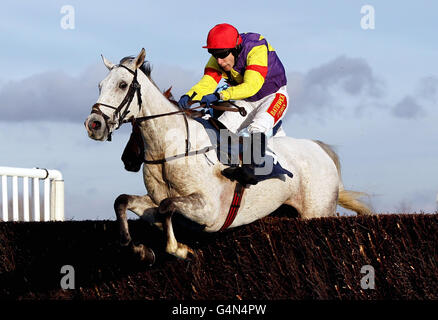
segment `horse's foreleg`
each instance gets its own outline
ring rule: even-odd
[[[164,215],[164,227],[167,239],[166,252],[175,256],[183,259],[187,258],[188,253],[194,253],[192,249],[185,245],[177,242],[174,233],[171,219],[174,212],[178,212],[184,215],[185,213],[196,214],[196,211],[202,211],[205,207],[205,202],[202,196],[198,193],[194,193],[185,197],[176,197],[164,199],[160,204],[158,208],[158,212]]]
[[[188,254],[189,253],[194,254],[193,250],[186,245],[178,242],[177,241],[173,231],[173,227],[171,219],[173,214],[174,213],[167,213],[165,217],[165,229],[167,242],[166,247],[166,252],[175,256],[179,258],[186,259]]]
[[[151,222],[155,221],[154,217],[157,211],[157,207],[148,195],[142,196],[138,196],[122,194],[123,195],[118,196],[114,203],[114,207],[120,230],[120,244],[124,247],[130,247],[133,252],[143,261],[153,264],[155,260],[155,256],[153,251],[142,244],[138,245],[134,245],[129,230],[126,210],[132,211],[141,217]]]

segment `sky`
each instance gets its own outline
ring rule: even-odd
[[[354,0],[312,1],[238,1],[231,5],[221,2],[189,1],[139,1],[126,2],[104,1],[3,1],[0,16],[0,166],[31,168],[36,167],[61,170],[65,181],[65,212],[67,220],[114,219],[113,201],[120,194],[146,194],[142,174],[125,171],[120,157],[130,132],[130,126],[126,125],[113,134],[113,142],[99,142],[89,139],[83,124],[98,96],[98,84],[107,74],[100,54],[116,63],[125,56],[138,54],[142,47],[146,48],[146,59],[153,65],[152,77],[162,90],[172,86],[173,95],[178,98],[199,80],[209,56],[203,47],[209,30],[216,24],[226,22],[234,25],[241,32],[260,32],[275,49],[286,69],[291,103],[284,122],[285,132],[292,137],[322,140],[335,148],[341,159],[345,188],[367,192],[366,202],[378,213],[409,212],[434,212],[437,208],[438,178],[438,130],[436,125],[438,118],[438,44],[436,40],[438,2],[434,1],[360,1]],[[360,11],[365,6],[374,10],[374,28],[370,28],[370,11]]]

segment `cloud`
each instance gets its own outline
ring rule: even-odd
[[[88,68],[81,74],[75,77],[67,74],[61,71],[53,71],[37,74],[18,81],[11,81],[4,84],[0,90],[0,103],[1,113],[0,120],[7,121],[65,121],[70,122],[83,121],[91,109],[92,104],[96,101],[98,94],[97,84],[105,76],[105,68],[97,65]]]
[[[384,95],[385,87],[383,81],[377,78],[368,63],[363,58],[351,58],[344,56],[339,56],[331,61],[310,70],[305,74],[294,72],[288,73],[288,87],[289,93],[294,105],[292,112],[302,113],[332,109],[339,105],[341,96],[348,98],[368,98],[379,99]]]
[[[399,102],[393,107],[391,113],[395,116],[401,118],[411,119],[412,118],[417,118],[425,115],[426,113],[423,107],[419,104],[415,98],[409,95],[407,96],[406,96]]]
[[[416,95],[421,98],[428,101],[433,103],[437,102],[438,98],[438,78],[433,76],[428,76],[420,79],[416,90]]]
[[[107,75],[107,69],[100,63],[87,68],[77,76],[73,76],[61,71],[53,71],[37,74],[18,81],[0,81],[0,107],[2,111],[0,121],[38,121],[83,122],[98,97],[97,84]],[[359,115],[368,108],[384,108],[388,105],[383,99],[386,93],[386,85],[374,72],[365,59],[340,56],[312,69],[304,73],[294,72],[288,72],[288,89],[292,105],[291,111],[287,114],[296,113],[307,114],[312,113],[321,114],[321,111],[338,112],[343,109],[351,109],[355,115]],[[438,78],[433,76],[421,78],[413,94],[407,95],[388,111],[394,116],[401,118],[417,118],[426,114],[423,104],[438,101]],[[162,91],[172,86],[173,95],[176,100],[191,88],[202,77],[202,70],[193,71],[170,65],[153,65],[152,77]]]
[[[53,71],[37,74],[18,81],[3,82],[0,88],[0,121],[47,121],[74,122],[83,122],[91,110],[91,106],[95,103],[98,97],[98,84],[107,74],[107,70],[102,63],[88,67],[79,76],[72,76],[61,71]],[[170,66],[161,66],[152,72],[152,77],[159,87],[163,90],[173,86],[173,93],[176,100],[200,79],[200,75],[196,76],[193,72]]]
[[[385,109],[393,116],[398,118],[413,119],[422,117],[427,114],[425,105],[438,102],[438,78],[434,76],[427,76],[420,79],[413,93],[406,95],[390,108],[390,104],[383,99],[386,94],[386,85],[380,78],[376,76],[369,64],[362,58],[351,58],[344,56],[340,56],[305,73],[292,72],[288,73],[288,90],[293,107],[289,113],[308,113],[313,112],[320,115],[322,111],[337,111],[348,108],[353,109],[355,115],[360,115],[366,109],[371,107]]]
[[[88,114],[92,105],[97,100],[98,94],[97,84],[108,74],[106,69],[101,63],[89,67],[77,76],[72,76],[61,71],[57,72],[53,71],[37,74],[19,81],[4,82],[0,88],[0,107],[2,111],[0,121],[39,121],[43,120],[71,122],[83,121]],[[305,74],[294,72],[288,74],[288,88],[294,106],[292,112],[304,113],[324,109],[328,109],[339,106],[338,96],[342,94],[352,97],[381,97],[383,90],[382,83],[375,76],[370,66],[364,59],[341,56],[331,61],[310,70]],[[153,65],[152,78],[163,91],[171,86],[175,100],[177,99],[194,85],[201,78],[203,70],[193,71],[170,65]]]
[[[420,79],[417,84],[413,94],[407,95],[394,106],[391,109],[391,114],[399,118],[412,119],[419,118],[427,115],[427,111],[426,107],[431,104],[435,104],[438,100],[438,78],[433,76],[427,76]]]

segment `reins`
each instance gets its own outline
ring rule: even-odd
[[[141,117],[135,119],[136,122],[140,122],[149,120],[160,117],[173,115],[180,114],[185,114],[191,116],[196,112],[200,112],[195,109],[202,108],[206,109],[205,104],[201,105],[188,109],[184,109],[172,112]],[[209,106],[213,109],[223,111],[239,112],[242,116],[246,116],[247,113],[246,110],[242,107],[237,106],[233,101],[227,101],[234,107],[223,105],[224,102],[214,105]],[[199,116],[205,115],[205,112],[201,112]],[[194,104],[200,101],[193,101]],[[129,121],[124,121],[127,122]]]

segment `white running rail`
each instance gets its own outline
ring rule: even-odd
[[[44,196],[43,221],[64,221],[64,183],[62,175],[60,171],[35,168],[31,169],[26,168],[0,167],[1,184],[2,196],[1,200],[2,204],[2,221],[9,221],[9,215],[8,180],[12,180],[12,221],[20,221],[19,210],[19,179],[20,177],[22,188],[22,221],[41,221],[40,206],[40,178],[43,182]],[[30,204],[29,179],[32,179],[33,213],[33,220],[30,216]]]

